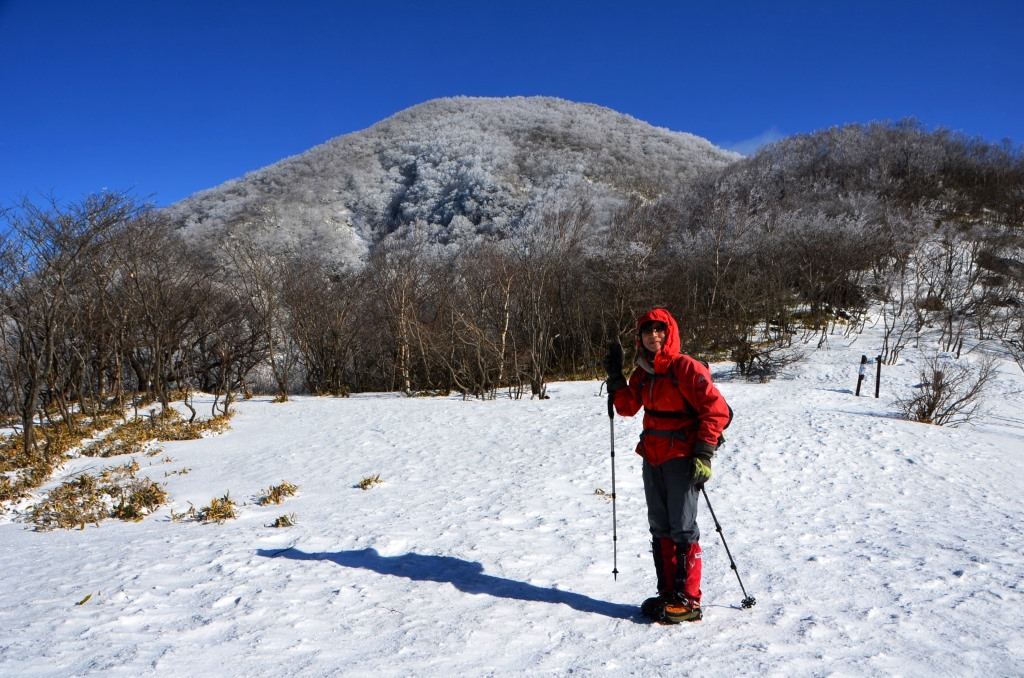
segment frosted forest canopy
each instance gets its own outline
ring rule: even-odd
[[[499,390],[543,396],[548,379],[595,376],[607,341],[617,339],[630,348],[636,314],[658,304],[680,317],[685,351],[734,362],[739,374],[768,379],[807,342],[826,343],[831,329],[857,332],[870,307],[885,326],[884,358],[892,362],[906,343],[932,331],[937,349],[956,353],[979,338],[1024,361],[1024,250],[1024,161],[1021,150],[906,121],[853,125],[787,138],[744,159],[693,136],[655,128],[607,109],[546,98],[494,100],[457,98],[427,102],[358,133],[339,138],[158,212],[119,192],[94,196],[70,205],[26,201],[4,212],[8,230],[0,247],[0,409],[20,421],[29,447],[34,422],[59,419],[77,407],[121,406],[143,392],[167,403],[175,390],[201,389],[229,399],[245,391],[344,393],[360,390],[455,391],[486,398]]]

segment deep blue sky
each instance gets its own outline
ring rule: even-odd
[[[0,206],[50,193],[65,201],[102,189],[123,190],[164,205],[388,117],[398,111],[436,97],[545,95],[602,105],[662,127],[697,134],[721,146],[748,152],[762,141],[847,123],[915,117],[929,127],[941,126],[994,141],[1024,144],[1024,4],[1015,0],[715,1],[516,0],[512,2],[369,0],[0,0]]]

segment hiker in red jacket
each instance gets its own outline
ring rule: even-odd
[[[711,461],[723,430],[729,424],[730,410],[704,363],[680,352],[680,338],[677,323],[666,309],[655,309],[643,315],[637,322],[637,367],[627,382],[622,373],[622,349],[616,343],[603,363],[608,373],[607,385],[616,410],[621,416],[632,416],[644,407],[643,431],[635,451],[643,457],[643,476],[657,581],[658,596],[645,601],[641,609],[646,616],[669,622],[701,620],[701,551],[696,516],[700,489],[711,476]]]

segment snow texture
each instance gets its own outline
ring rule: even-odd
[[[194,442],[165,443],[163,455],[139,458],[142,472],[167,485],[173,503],[139,524],[108,522],[79,531],[34,532],[8,514],[0,526],[0,674],[7,676],[277,676],[630,675],[776,676],[1021,675],[1024,671],[1022,468],[1024,464],[1024,422],[1018,405],[1024,378],[1011,363],[1001,373],[985,418],[954,430],[897,419],[894,398],[907,395],[918,379],[920,358],[912,354],[883,373],[882,398],[873,397],[873,373],[860,398],[853,396],[861,353],[874,354],[877,343],[866,335],[850,342],[837,336],[777,382],[758,384],[729,379],[726,365],[711,366],[736,413],[707,490],[745,586],[758,604],[744,611],[739,583],[703,502],[700,515],[704,553],[705,621],[677,626],[649,625],[636,612],[654,584],[636,444],[640,420],[615,418],[618,578],[613,580],[610,426],[599,382],[551,383],[548,401],[463,401],[454,397],[414,398],[385,395],[242,402],[228,433]],[[228,491],[240,502],[239,519],[220,525],[170,521],[170,511],[203,506]],[[299,485],[299,493],[279,506],[255,505],[263,490],[284,480]],[[68,462],[60,477],[102,464],[83,458]],[[277,516],[294,512],[297,527],[268,528]],[[365,491],[356,484],[377,473],[383,483]]]

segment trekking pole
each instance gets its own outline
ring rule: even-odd
[[[609,391],[608,398],[608,409],[610,425],[611,449],[611,454],[612,490],[611,495],[613,511],[613,577],[617,582],[617,527],[616,504],[615,461],[614,405],[613,402],[614,397],[613,393]]]
[[[741,602],[742,608],[747,609],[751,608],[756,604],[756,600],[753,596],[748,596],[740,578],[737,567],[730,552],[723,533],[722,528],[711,506],[708,496],[704,487],[702,485],[701,489],[714,522],[730,561],[731,568],[735,572],[743,594],[745,596]]]

